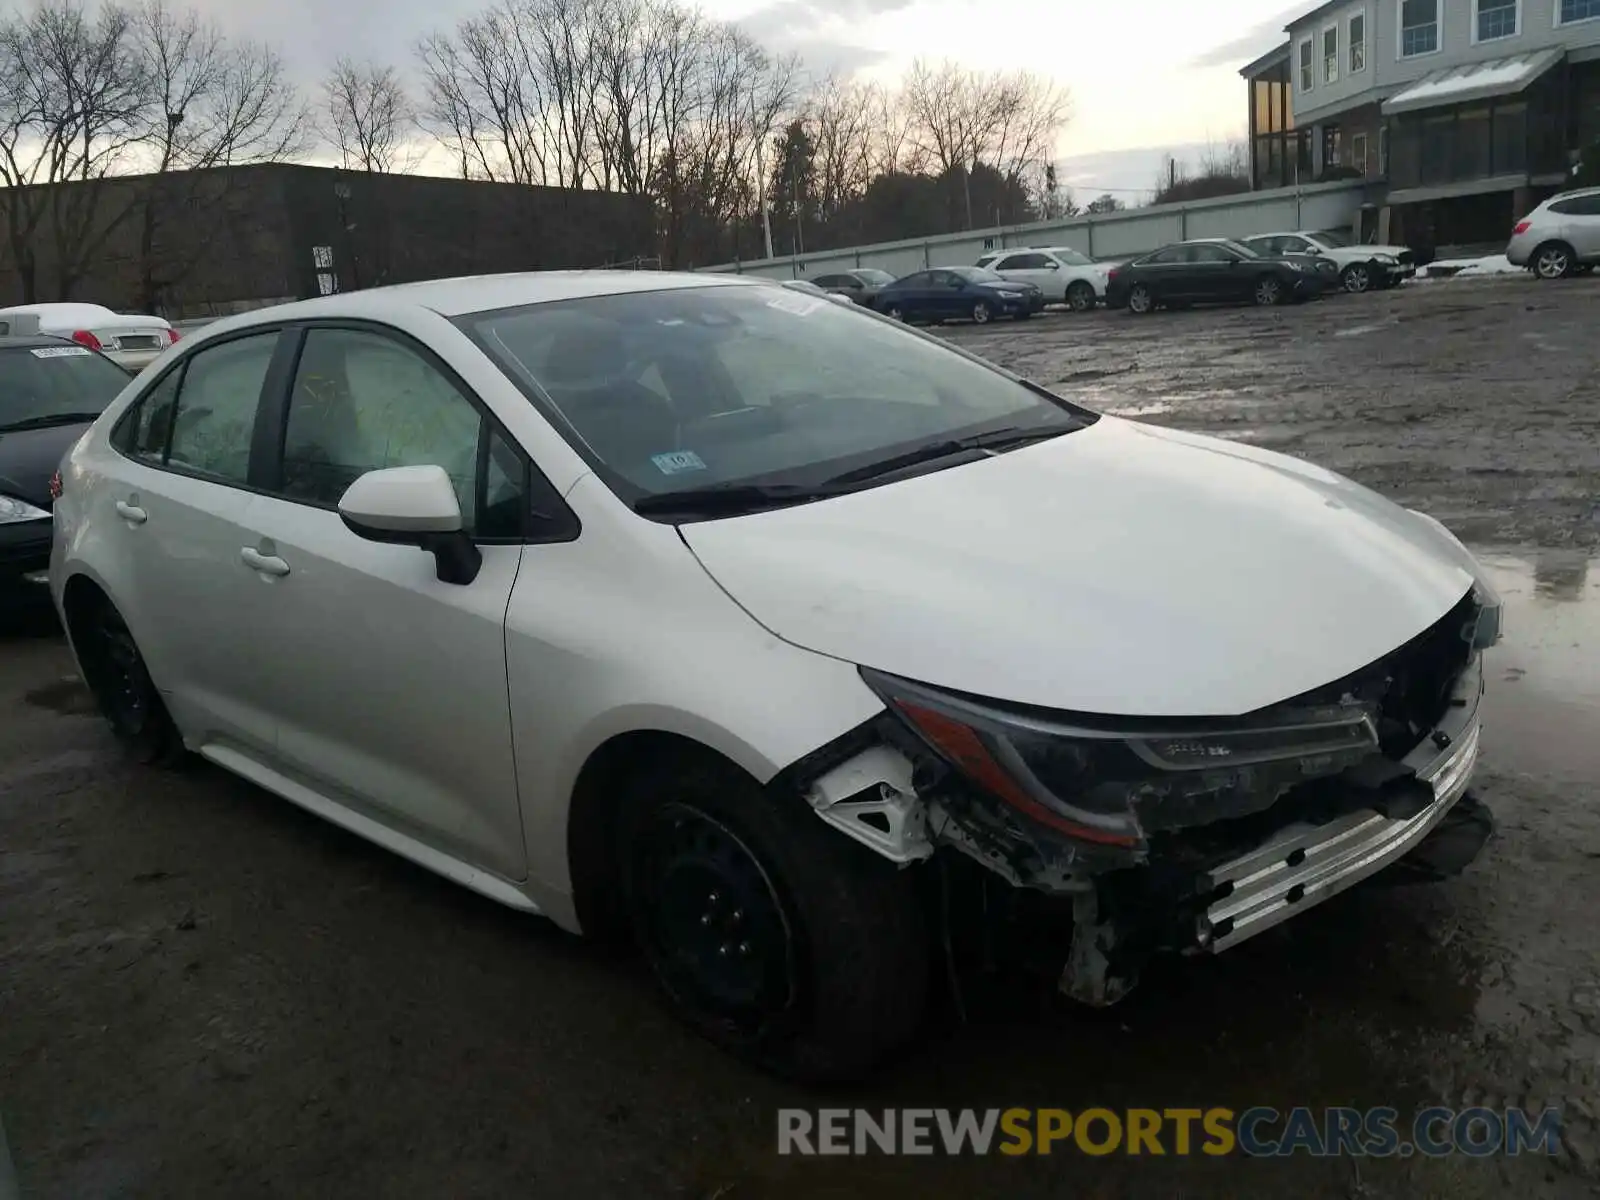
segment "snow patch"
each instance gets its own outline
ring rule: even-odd
[[[1458,278],[1521,274],[1526,272],[1526,268],[1513,265],[1504,254],[1479,258],[1438,260],[1417,271],[1417,278]]]

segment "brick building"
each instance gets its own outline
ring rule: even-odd
[[[113,179],[34,190],[28,197],[1,197],[0,303],[21,303],[27,295],[23,276],[31,268],[36,300],[79,300],[130,311],[157,311],[173,319],[230,312],[317,294],[454,275],[603,265],[653,255],[654,231],[648,200],[618,194],[433,177],[373,174],[291,164],[265,164]],[[32,237],[11,238],[8,224],[31,216]]]

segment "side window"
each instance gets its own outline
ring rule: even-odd
[[[112,436],[112,444],[123,454],[156,467],[164,463],[180,384],[184,368],[180,366],[169,372],[134,404],[121,419]]]
[[[166,464],[222,481],[241,484],[247,482],[252,438],[259,398],[279,337],[278,331],[234,339],[199,351],[189,358],[177,386],[176,409],[167,443]],[[146,448],[152,453],[162,433],[162,405],[154,392],[140,406],[150,408]]]
[[[1219,246],[1202,244],[1190,247],[1189,261],[1195,263],[1224,263],[1232,260],[1233,256]]]
[[[1278,239],[1258,237],[1245,239],[1244,244],[1254,250],[1259,254],[1268,255],[1277,253]]]
[[[909,287],[928,287],[932,281],[932,274],[925,272],[913,274],[899,281],[901,285]]]
[[[1019,256],[1015,264],[1015,269],[1046,270],[1050,267],[1050,260],[1044,254],[1028,254]]]
[[[992,269],[998,272],[1000,271],[1021,269],[1025,267],[1025,256],[1019,255],[1012,255],[994,263]]]
[[[494,537],[478,527],[480,443],[484,418],[445,376],[414,351],[387,337],[366,331],[316,328],[307,333],[291,395],[283,443],[282,493],[287,497],[332,507],[356,478],[372,470],[409,465],[439,465],[450,475],[467,528]],[[484,515],[516,508],[508,500],[523,484],[516,467],[506,467],[509,448],[502,443],[500,474],[494,480],[484,477]]]
[[[1143,261],[1151,264],[1164,265],[1173,264],[1185,261],[1185,252],[1183,247],[1169,247],[1150,256]]]
[[[1281,240],[1280,251],[1292,253],[1315,253],[1317,249],[1304,239],[1297,237],[1286,237]]]

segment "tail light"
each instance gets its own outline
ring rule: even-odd
[[[1531,226],[1531,221],[1524,220],[1517,223],[1512,230],[1513,236],[1518,236],[1527,232]]]
[[[99,352],[103,347],[101,342],[95,334],[87,330],[77,330],[71,333],[70,338],[73,342]]]
[[[168,346],[176,344],[180,340],[181,336],[178,330],[170,327],[164,331]]]
[[[57,470],[52,475],[49,481],[48,487],[48,491],[52,501],[59,500],[63,492],[63,484],[61,472]]]

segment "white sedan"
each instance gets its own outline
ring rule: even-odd
[[[1089,311],[1105,299],[1110,264],[1099,264],[1071,247],[1047,247],[1043,248],[1017,249],[986,253],[977,262],[977,266],[986,268],[1008,280],[1035,284],[1044,292],[1047,303],[1065,303],[1074,311]]]
[[[131,373],[137,373],[180,339],[179,333],[163,318],[151,315],[121,314],[98,304],[64,302],[23,305],[0,309],[0,336],[44,334],[63,338],[100,352]]]
[[[193,753],[494,900],[581,932],[631,934],[678,1012],[704,1035],[767,1068],[810,1078],[859,1074],[916,1031],[935,954],[968,954],[989,919],[1006,947],[1026,933],[1059,964],[1061,989],[1091,1004],[1117,1000],[1154,949],[1221,952],[1388,866],[1436,876],[1461,870],[1488,837],[1488,812],[1467,793],[1478,745],[1481,650],[1498,637],[1499,602],[1469,553],[1441,525],[1317,467],[1262,450],[1098,415],[888,319],[747,277],[619,272],[487,276],[356,292],[240,315],[207,326],[125,391],[68,453],[57,480],[50,585],[85,681],[129,752],[153,764]]]

